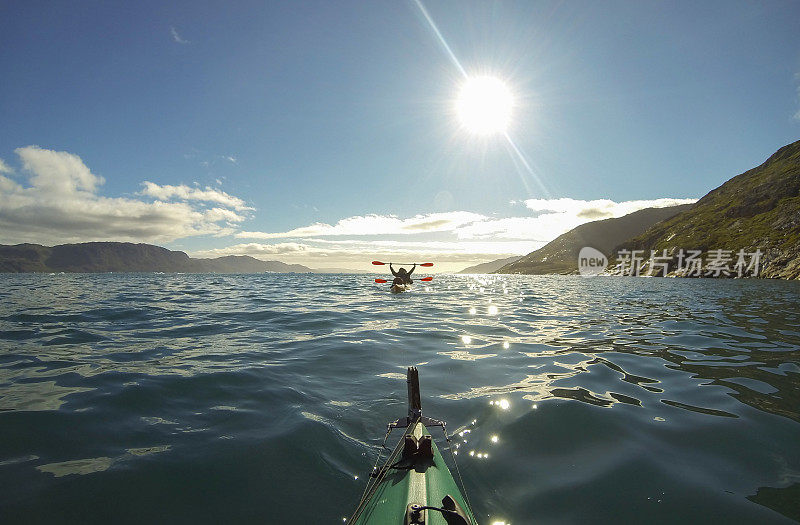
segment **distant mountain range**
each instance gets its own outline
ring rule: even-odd
[[[264,261],[247,256],[228,256],[210,259],[192,258],[182,251],[172,251],[155,245],[112,242],[89,242],[91,243],[69,244],[50,247],[34,244],[0,245],[0,272],[7,273],[32,272],[72,272],[76,273],[131,272],[243,273],[278,272],[282,273],[295,272],[299,273],[314,272],[310,268],[296,264],[287,264],[277,261]]]
[[[710,192],[695,204],[640,210],[623,217],[596,221],[581,225],[560,236],[541,248],[524,256],[512,257],[468,267],[458,273],[482,273],[565,274],[576,273],[578,253],[583,246],[591,246],[608,256],[612,265],[619,250],[641,250],[647,259],[652,250],[672,257],[670,271],[676,264],[678,250],[700,250],[706,257],[711,250],[762,252],[759,276],[769,278],[800,279],[800,140],[780,149],[761,165],[735,177]],[[172,272],[205,273],[315,272],[308,267],[276,261],[264,261],[247,256],[230,256],[211,259],[195,259],[180,251],[172,251],[155,245],[112,242],[91,242],[50,247],[34,244],[0,245],[0,272]]]
[[[541,248],[497,269],[495,273],[520,274],[568,274],[577,273],[578,253],[584,246],[590,246],[609,256],[614,248],[621,243],[644,232],[658,222],[690,209],[693,204],[687,204],[670,207],[642,209],[619,218],[604,219],[583,224],[558,237]]]
[[[515,262],[522,258],[524,256],[513,256],[471,266],[464,269],[459,272],[461,274],[479,274],[494,273],[502,267]]]
[[[359,274],[378,273],[373,270],[356,270],[344,268],[337,268],[319,268],[313,269],[313,273],[328,274]]]
[[[615,253],[622,249],[641,250],[649,257],[650,249],[662,253],[663,249],[673,256],[671,269],[677,267],[677,250],[701,250],[707,257],[709,250],[731,250],[734,262],[739,249],[752,254],[758,249],[764,254],[761,260],[759,276],[768,278],[800,279],[800,140],[779,149],[761,165],[729,180],[700,199],[691,209],[662,222],[617,247]]]

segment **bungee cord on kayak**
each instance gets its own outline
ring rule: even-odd
[[[411,525],[477,525],[474,513],[467,497],[444,421],[436,420],[422,415],[417,368],[409,367],[407,371],[408,415],[389,424],[381,448],[386,449],[386,442],[393,429],[404,428],[403,435],[380,468],[377,468],[383,454],[379,452],[360,501],[350,518],[346,520],[347,524],[373,525],[379,523],[405,523]],[[457,484],[427,429],[433,426],[441,426],[456,468],[459,480]]]

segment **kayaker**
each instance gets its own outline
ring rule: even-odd
[[[395,277],[392,285],[403,285],[412,284],[413,282],[410,277],[416,267],[416,263],[414,263],[412,268],[410,271],[406,271],[402,266],[399,270],[395,271],[390,262],[390,270]]]

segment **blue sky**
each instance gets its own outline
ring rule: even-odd
[[[373,258],[432,258],[447,270],[533,249],[585,220],[619,215],[644,206],[700,197],[729,178],[763,162],[776,149],[800,138],[800,2],[411,2],[88,2],[60,3],[4,2],[0,13],[0,243],[111,240],[150,242],[200,255],[245,254],[320,267],[361,267]],[[468,76],[489,75],[505,81],[515,100],[508,136],[520,151],[516,154],[504,134],[476,137],[461,127],[452,107],[464,78],[421,10],[423,6]]]

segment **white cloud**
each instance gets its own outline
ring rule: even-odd
[[[91,172],[78,156],[67,152],[42,149],[36,145],[15,149],[27,178],[27,184],[21,184],[0,175],[0,243],[33,242],[48,244],[105,240],[147,242],[166,242],[179,238],[201,235],[228,235],[234,232],[232,226],[246,219],[240,211],[248,209],[240,199],[221,192],[198,190],[183,200],[192,202],[166,202],[162,199],[151,202],[128,198],[111,198],[98,195],[98,189],[104,182],[103,178]],[[202,202],[213,202],[221,205],[209,209]]]
[[[264,239],[295,238],[326,236],[365,236],[388,235],[405,235],[436,232],[451,231],[461,226],[480,220],[487,220],[486,216],[470,212],[458,211],[453,212],[425,214],[403,219],[393,215],[381,215],[373,214],[362,216],[354,216],[342,219],[334,225],[323,223],[315,223],[309,226],[298,228],[284,232],[240,232],[235,236],[241,238]]]
[[[170,26],[170,31],[173,39],[176,43],[183,44],[188,44],[191,42],[181,37],[174,26]]]
[[[584,223],[603,219],[620,217],[645,208],[659,208],[694,203],[697,199],[666,198],[651,200],[638,200],[617,202],[605,199],[587,201],[565,198],[559,199],[531,199],[524,201],[525,206],[536,214],[534,216],[491,219],[475,222],[456,229],[455,234],[461,239],[481,238],[522,239],[548,242],[558,236]]]
[[[294,243],[280,243],[272,244],[250,243],[243,243],[223,248],[213,249],[196,252],[200,255],[207,257],[215,257],[227,255],[248,255],[256,257],[267,255],[294,254],[304,254],[313,251],[312,247],[306,244]]]
[[[7,165],[3,159],[0,159],[0,173],[9,173],[7,174],[13,173],[14,170],[9,166]]]
[[[669,206],[696,201],[692,199],[663,199],[630,201],[558,199],[530,199],[523,202],[525,212],[508,217],[497,217],[466,211],[420,214],[408,217],[374,214],[345,217],[333,224],[316,223],[286,231],[267,232],[237,231],[253,209],[242,199],[216,188],[182,185],[162,185],[146,180],[136,198],[112,198],[99,195],[105,179],[91,171],[76,154],[30,146],[16,149],[22,168],[18,181],[0,174],[0,243],[35,242],[46,244],[100,240],[147,242],[165,242],[191,236],[235,236],[240,239],[266,240],[271,242],[245,242],[231,246],[198,252],[201,256],[244,255],[299,263],[314,267],[343,267],[366,270],[381,270],[368,264],[374,259],[408,262],[436,261],[436,271],[458,270],[472,264],[530,252],[578,225],[593,220],[624,215],[643,208]],[[12,173],[13,169],[3,162],[0,166],[1,173]]]
[[[31,173],[30,180],[31,184],[42,192],[53,194],[72,194],[82,192],[94,192],[98,186],[104,184],[104,179],[91,173],[78,156],[69,153],[43,149],[36,146],[29,146],[24,148],[17,148],[15,151],[23,162],[23,169]]]
[[[502,239],[520,239],[543,242],[549,240],[570,229],[567,225],[576,222],[575,220],[568,222],[559,214],[546,214],[538,217],[517,217],[489,219],[463,226],[454,232],[459,239],[497,238]]]
[[[565,198],[558,199],[530,199],[523,201],[526,207],[534,211],[560,213],[592,220],[596,220],[615,217],[620,217],[641,209],[667,207],[696,202],[697,199],[687,199],[665,198],[650,200],[640,200],[617,202],[606,199],[601,199],[588,201]]]
[[[206,211],[206,219],[212,222],[224,221],[231,226],[241,222],[247,218],[233,210],[215,207]]]
[[[527,253],[542,244],[534,241],[461,241],[457,242],[449,241],[432,241],[418,240],[414,241],[402,240],[338,240],[310,239],[306,242],[317,244],[325,249],[331,250],[356,251],[366,253],[424,253],[478,254],[494,255],[499,254],[505,254],[509,255]]]
[[[232,196],[225,192],[220,190],[215,190],[208,186],[203,189],[191,187],[186,185],[159,185],[149,181],[142,182],[144,188],[140,193],[140,195],[153,197],[160,200],[169,200],[174,198],[180,200],[192,200],[217,203],[241,211],[252,210],[252,207],[248,207],[242,199]]]
[[[276,258],[288,263],[298,263],[314,268],[346,268],[354,270],[383,272],[386,268],[373,266],[369,262],[375,259],[405,263],[434,261],[436,267],[423,270],[427,273],[447,271],[458,271],[469,265],[531,252],[541,244],[519,241],[497,242],[408,241],[384,240],[371,241],[338,239],[334,240],[309,239],[301,243],[247,243],[197,252],[194,256],[207,257],[218,257],[228,255],[247,255],[264,260]]]
[[[342,219],[335,224],[317,223],[283,232],[265,232],[243,231],[236,234],[236,238],[269,239],[323,237],[409,235],[446,232],[453,234],[459,239],[489,238],[512,239],[546,242],[585,222],[612,217],[619,217],[644,208],[673,206],[680,204],[693,203],[697,199],[679,199],[671,198],[617,202],[605,199],[588,201],[563,198],[559,199],[530,199],[523,202],[527,208],[536,213],[530,216],[497,218],[471,212],[461,211],[417,215],[409,218],[402,218],[392,215],[376,215],[354,216]]]
[[[509,256],[527,254],[580,224],[604,218],[617,217],[645,208],[670,206],[695,202],[697,199],[676,199],[672,198],[616,202],[611,200],[580,200],[564,198],[560,199],[530,199],[524,202],[531,215],[508,217],[493,217],[465,211],[425,214],[402,218],[392,215],[371,215],[347,217],[334,224],[317,223],[283,232],[238,232],[235,237],[254,239],[302,239],[301,243],[282,243],[293,250],[270,251],[275,244],[246,243],[215,250],[216,254],[245,254],[257,257],[266,253],[281,253],[282,259],[312,266],[342,266],[357,269],[369,269],[369,261],[374,258],[417,260],[424,258],[441,262],[436,269],[459,270],[465,266]]]

